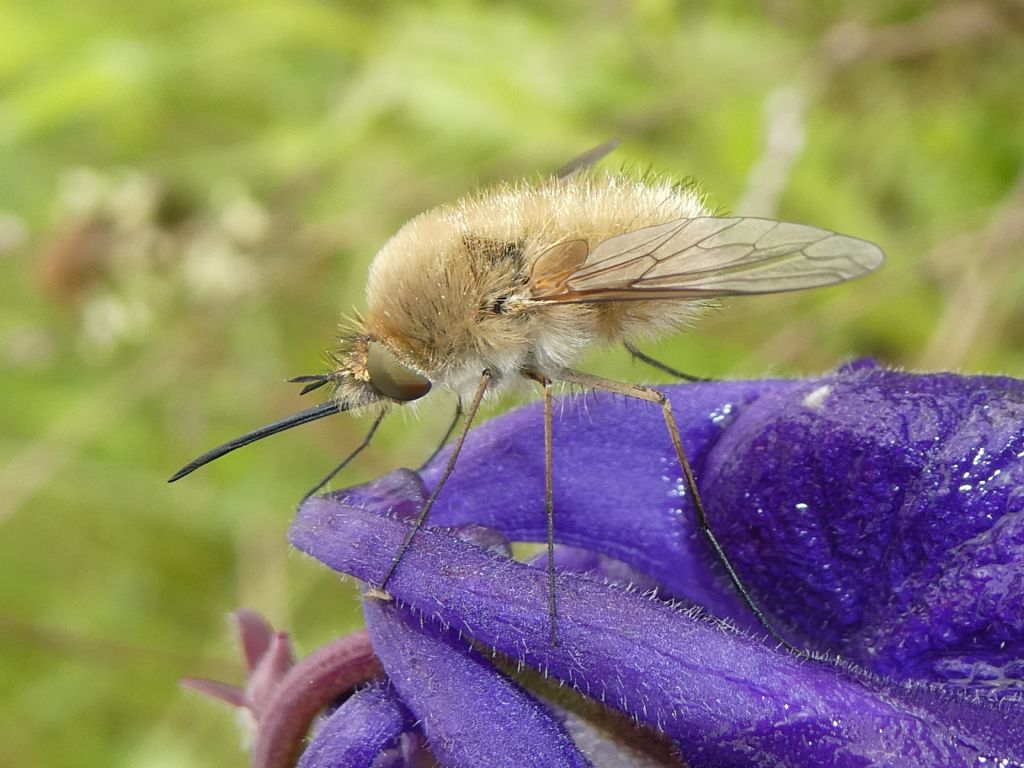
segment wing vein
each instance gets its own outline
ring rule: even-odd
[[[572,273],[559,283],[557,289],[537,284],[533,299],[549,302],[619,301],[661,299],[687,299],[730,295],[784,292],[835,284],[875,270],[884,261],[881,249],[874,243],[816,227],[749,217],[702,217],[676,220],[615,235],[596,244]]]

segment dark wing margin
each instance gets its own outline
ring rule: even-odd
[[[532,299],[540,301],[575,302],[665,299],[692,299],[796,291],[839,283],[871,272],[885,260],[882,250],[874,243],[812,226],[748,217],[702,217],[677,220],[610,237],[593,248],[578,269],[557,284],[531,285]]]
[[[617,148],[621,141],[613,139],[586,151],[571,160],[556,171],[553,175],[556,180],[564,180],[572,177],[594,165]]]
[[[533,292],[538,293],[559,289],[585,262],[589,253],[589,248],[586,241],[577,239],[560,242],[544,251],[534,262],[532,266],[529,283]]]

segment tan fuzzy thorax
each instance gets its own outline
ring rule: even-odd
[[[700,195],[690,188],[662,180],[640,181],[616,174],[585,174],[569,179],[499,185],[416,216],[385,244],[371,264],[367,290],[367,309],[362,333],[381,341],[412,368],[458,391],[477,379],[483,366],[493,370],[498,379],[513,377],[528,365],[541,370],[571,364],[585,346],[600,340],[610,341],[662,332],[690,318],[695,308],[682,303],[610,302],[600,305],[539,305],[531,302],[527,286],[534,261],[550,247],[568,240],[584,240],[591,248],[615,235],[674,220],[709,215]]]

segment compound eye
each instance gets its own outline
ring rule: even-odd
[[[431,390],[431,382],[421,375],[405,366],[385,347],[377,342],[371,341],[368,346],[367,365],[371,386],[379,393],[391,399],[404,402],[419,399]]]

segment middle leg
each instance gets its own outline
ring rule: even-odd
[[[553,647],[558,645],[556,589],[556,577],[554,563],[554,513],[553,490],[553,411],[552,382],[550,378],[537,371],[529,371],[524,374],[539,383],[543,388],[545,488],[545,500],[548,590],[548,604],[550,624],[550,640]]]

